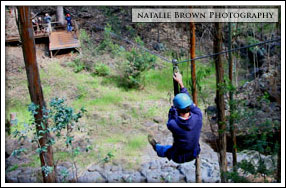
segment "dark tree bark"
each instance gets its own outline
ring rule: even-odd
[[[196,80],[196,71],[195,60],[192,60],[191,63],[191,70],[192,86],[192,95],[194,103],[197,105],[197,97]],[[190,40],[191,46],[190,44],[191,48],[190,49],[191,59],[195,58],[195,40],[196,42],[195,33],[195,26],[194,22],[191,22],[190,24],[191,34],[192,38],[191,36],[191,42]]]
[[[230,131],[232,139],[232,147],[233,165],[233,167],[234,169],[237,164],[237,156],[236,131],[236,126],[235,128],[234,120],[232,116],[234,110],[233,99],[233,91],[229,91],[230,109],[230,116],[229,121]],[[233,65],[232,58],[232,54],[231,52],[227,55],[229,55],[229,60],[228,58],[229,64],[229,77],[230,83],[232,86],[233,82]],[[228,41],[228,45],[229,51],[232,47],[232,35],[231,24],[233,23],[228,23],[229,30]]]
[[[191,69],[192,87],[192,97],[195,104],[198,105],[197,97],[196,80],[196,73],[195,60],[192,60],[191,63]],[[190,24],[190,35],[191,33],[190,42],[190,51],[191,59],[195,58],[195,43],[196,39],[195,34],[195,24],[196,23],[192,22]],[[199,156],[197,156],[196,161],[196,181],[197,183],[201,183],[202,181],[201,177],[200,160]]]
[[[217,55],[215,58],[216,74],[216,96],[217,114],[218,130],[219,138],[218,142],[220,158],[219,160],[220,164],[221,178],[221,182],[226,182],[225,173],[226,172],[227,172],[226,149],[226,129],[225,110],[224,93],[222,85],[225,83],[224,80],[224,72],[223,68],[222,57],[221,55]],[[222,51],[222,24],[217,22],[216,24],[215,22],[214,34],[215,32],[214,39],[214,53],[217,53]]]
[[[35,130],[39,133],[40,130],[46,130],[48,125],[43,120],[43,108],[45,108],[45,103],[43,95],[37,63],[36,58],[36,53],[34,37],[32,25],[32,20],[29,6],[19,6],[18,9],[18,16],[19,32],[21,39],[26,72],[28,81],[28,87],[31,100],[34,104],[39,106],[37,111],[38,113],[34,116],[37,130]],[[54,167],[53,160],[53,155],[52,146],[47,146],[47,152],[42,152],[40,155],[41,166],[47,166]],[[42,171],[43,178],[44,182],[51,183],[55,182],[55,175],[54,171],[46,176],[46,174]],[[38,140],[41,147],[45,146],[50,136],[47,132],[44,134],[38,134],[44,136]],[[45,128],[42,128],[41,123],[43,123]]]

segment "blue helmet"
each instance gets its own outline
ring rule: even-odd
[[[173,102],[176,108],[181,109],[185,109],[187,107],[192,105],[193,103],[193,102],[189,95],[188,95],[184,93],[180,93],[178,94],[174,97]]]

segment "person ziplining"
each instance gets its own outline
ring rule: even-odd
[[[195,159],[200,153],[200,147],[199,142],[200,134],[202,127],[202,113],[200,109],[194,104],[187,90],[183,85],[182,76],[179,72],[174,74],[174,79],[180,86],[180,93],[175,96],[173,100],[174,105],[170,108],[168,116],[167,127],[171,131],[174,140],[173,145],[162,145],[154,139],[154,136],[150,134],[148,136],[148,140],[159,157],[166,157],[170,160],[172,160],[177,163],[182,163],[189,162]]]

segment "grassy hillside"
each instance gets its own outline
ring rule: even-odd
[[[170,98],[173,94],[172,69],[172,65],[159,60],[155,63],[161,64],[160,68],[157,68],[144,72],[145,80],[145,85],[144,89],[127,89],[119,84],[121,81],[116,71],[112,70],[110,75],[103,77],[92,74],[85,70],[75,73],[74,68],[69,65],[71,59],[67,58],[58,59],[54,58],[41,64],[40,69],[40,75],[45,99],[47,104],[52,98],[57,97],[65,98],[68,104],[77,111],[82,107],[86,107],[87,113],[79,122],[82,130],[73,133],[76,143],[83,148],[88,146],[91,150],[87,152],[83,152],[75,158],[79,166],[84,168],[93,162],[103,160],[108,154],[112,154],[112,160],[119,162],[123,160],[127,167],[134,168],[140,164],[141,157],[144,155],[144,151],[147,147],[147,135],[149,130],[143,125],[149,122],[152,122],[154,117],[162,117],[164,126],[167,119],[168,110],[170,106]],[[11,84],[14,90],[22,91],[13,95],[13,98],[8,96],[6,100],[6,119],[11,112],[16,112],[19,123],[17,127],[13,127],[12,131],[16,129],[21,130],[24,123],[28,123],[31,118],[26,106],[30,103],[25,73],[24,71],[12,78],[9,78],[9,85]],[[62,147],[62,141],[55,145],[55,160],[69,160],[67,149]],[[202,79],[204,89],[208,88],[214,92],[215,84],[214,74]],[[32,152],[28,155],[33,155],[32,160],[23,166],[39,166],[38,154]],[[179,66],[185,78],[184,81],[187,87],[187,78],[190,78],[190,70],[187,74],[187,64]],[[209,65],[202,65],[198,60],[197,65],[198,70],[202,70]],[[75,53],[72,59],[76,58],[81,55]],[[112,60],[111,56],[106,59]]]

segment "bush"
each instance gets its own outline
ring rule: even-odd
[[[109,66],[106,65],[102,63],[97,63],[99,64],[95,64],[94,67],[93,74],[101,76],[106,76],[110,74],[110,70]]]
[[[80,57],[75,58],[72,62],[68,62],[67,65],[67,66],[72,67],[74,72],[77,73],[81,72],[82,70],[91,71],[94,64],[93,60],[91,60],[91,58],[79,56]]]
[[[116,44],[114,44],[112,40],[111,35],[112,30],[110,25],[108,23],[107,26],[105,28],[104,35],[104,39],[99,45],[96,49],[96,51],[100,53],[105,52],[111,53],[111,57],[114,57],[116,55],[120,52],[120,46]]]
[[[125,52],[125,56],[127,60],[127,61],[123,62],[120,68],[121,71],[123,75],[123,78],[124,82],[128,88],[140,88],[144,87],[144,78],[145,78],[142,74],[142,72],[146,71],[152,68],[153,67],[156,60],[156,57],[146,52],[141,49],[135,48],[131,48],[133,49],[129,52]],[[143,46],[143,43],[139,37],[135,39],[137,43]]]
[[[74,72],[76,73],[80,72],[85,69],[85,66],[83,62],[78,58],[77,58],[73,61],[74,63]]]
[[[83,29],[80,30],[80,35],[79,37],[81,45],[81,53],[86,57],[90,56],[94,56],[96,55],[96,51],[94,49],[96,48],[96,44],[93,41],[88,33]]]
[[[64,137],[66,146],[70,149],[70,155],[73,163],[72,172],[75,178],[77,175],[77,169],[75,163],[75,158],[79,151],[75,148],[73,144],[74,137],[71,132],[76,129],[80,130],[81,128],[78,122],[83,116],[87,111],[82,107],[79,112],[75,112],[73,108],[67,105],[64,99],[57,98],[53,98],[49,104],[49,108],[44,107],[40,110],[40,106],[33,103],[29,105],[28,110],[31,114],[32,118],[30,124],[24,124],[24,130],[14,130],[12,134],[20,143],[22,139],[31,141],[36,143],[38,147],[34,149],[37,154],[48,153],[48,148],[53,146],[58,141],[64,148],[64,143],[60,143],[62,137],[63,139]],[[44,157],[44,165],[42,165],[41,169],[45,177],[54,171],[54,166],[49,166]],[[20,157],[21,153],[24,153],[28,151],[24,145],[19,148],[14,150],[11,155],[17,158]],[[38,120],[40,122],[36,122],[35,115],[41,111],[43,114],[42,119]],[[46,140],[40,143],[40,141],[44,136]],[[13,168],[16,169],[16,166]]]

